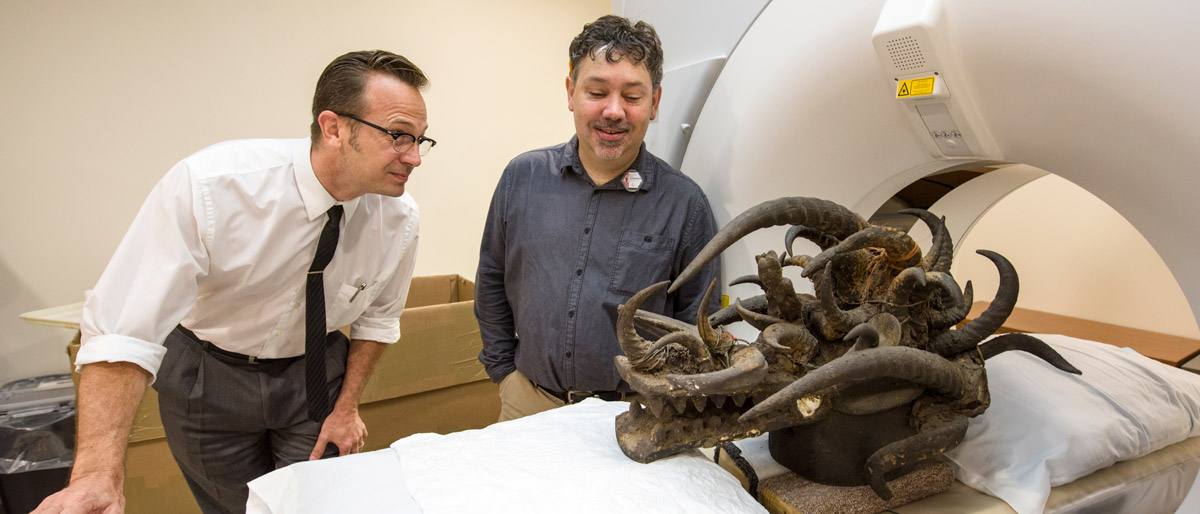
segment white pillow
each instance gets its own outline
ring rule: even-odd
[[[1050,345],[1084,373],[1080,376],[1064,373],[1026,352],[1012,351],[995,356],[986,362],[992,404],[984,414],[972,419],[964,442],[946,454],[955,466],[957,479],[970,486],[1004,500],[1019,514],[1042,514],[1051,487],[1069,482],[1120,461],[1136,458],[1200,433],[1196,422],[1200,417],[1200,375],[1156,362],[1131,350],[1060,335],[1031,334]]]
[[[658,513],[707,514],[766,513],[733,476],[696,450],[643,465],[627,458],[618,447],[615,434],[615,416],[628,408],[629,403],[590,400],[520,419],[495,424],[483,429],[458,432],[445,435],[419,434],[394,442],[392,448],[399,453],[403,477],[411,494],[425,514],[454,514],[475,512],[552,513]]]

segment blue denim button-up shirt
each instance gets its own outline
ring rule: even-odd
[[[499,382],[516,368],[536,384],[557,391],[630,391],[615,369],[612,357],[622,354],[615,333],[617,306],[644,287],[663,280],[673,280],[712,237],[717,229],[708,200],[695,182],[645,150],[644,143],[631,169],[638,171],[644,180],[637,192],[626,191],[619,178],[598,187],[589,179],[577,155],[577,138],[570,142],[521,154],[507,165],[495,191],[484,230],[476,282],[475,311],[484,345],[479,359],[494,382]],[[695,324],[697,310],[709,281],[719,272],[717,260],[673,294],[656,293],[641,308]],[[712,297],[709,313],[719,307],[719,288]]]

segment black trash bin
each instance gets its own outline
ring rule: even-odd
[[[75,397],[70,374],[61,374],[29,378],[8,383],[0,388],[0,514],[25,514],[33,510],[43,499],[66,485],[73,462],[75,435]]]

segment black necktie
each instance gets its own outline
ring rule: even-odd
[[[307,274],[306,295],[306,354],[305,361],[307,402],[309,418],[319,423],[332,411],[329,395],[325,363],[327,330],[323,276],[323,272],[333,257],[339,237],[339,225],[343,212],[342,206],[335,205],[327,211],[328,219],[321,233],[313,262]]]

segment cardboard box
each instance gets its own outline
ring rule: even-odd
[[[364,452],[386,448],[391,442],[415,433],[428,432],[444,433],[484,427],[496,421],[499,415],[498,388],[490,382],[477,358],[482,343],[473,313],[473,282],[458,275],[413,277],[405,309],[401,317],[401,339],[384,351],[362,394],[359,412],[369,432]],[[128,453],[125,490],[128,513],[200,513],[191,494],[167,447],[158,411],[156,393],[150,388],[136,412]],[[77,336],[67,348],[72,367],[80,344]]]

